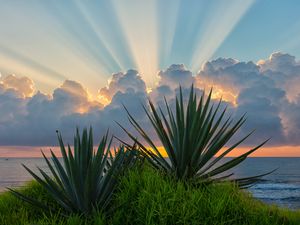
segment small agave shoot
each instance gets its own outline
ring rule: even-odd
[[[211,101],[212,89],[206,99],[204,92],[198,101],[193,85],[190,90],[189,98],[187,104],[184,104],[182,90],[176,98],[175,114],[174,114],[165,98],[166,115],[160,106],[155,107],[151,100],[149,100],[150,110],[143,106],[145,112],[159,139],[167,154],[167,158],[163,156],[151,138],[125,107],[128,114],[129,121],[147,144],[147,146],[141,142],[131,133],[119,124],[129,137],[137,143],[143,153],[151,164],[156,168],[162,170],[180,180],[187,181],[187,180],[201,182],[205,183],[210,182],[232,181],[237,183],[241,187],[247,187],[260,178],[268,173],[252,177],[233,179],[231,177],[233,173],[228,174],[228,171],[243,161],[252,153],[264,145],[266,141],[241,155],[227,161],[222,159],[249,137],[253,133],[251,132],[239,141],[235,143],[224,151],[220,151],[245,122],[245,116],[243,116],[235,122],[230,117],[225,119],[226,108],[223,110],[220,109],[221,99],[215,107]]]
[[[93,138],[92,129],[88,132],[85,128],[80,139],[78,128],[74,140],[74,149],[73,153],[69,144],[66,150],[60,133],[57,132],[62,157],[63,165],[59,160],[55,154],[51,151],[51,155],[52,165],[49,159],[42,153],[52,175],[47,175],[46,172],[39,168],[38,169],[42,177],[39,176],[27,167],[23,165],[28,172],[33,176],[35,180],[43,186],[63,209],[69,213],[90,214],[94,209],[106,210],[110,202],[111,197],[115,189],[118,180],[118,176],[127,168],[134,163],[136,155],[134,151],[129,151],[123,146],[111,153],[111,140],[108,139],[108,131],[101,140],[97,150],[93,150]],[[53,210],[43,203],[28,197],[14,190],[9,190],[16,196],[29,203],[47,210]]]

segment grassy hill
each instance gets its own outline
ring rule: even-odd
[[[189,225],[198,224],[231,225],[256,224],[264,225],[289,224],[300,224],[300,211],[291,211],[287,209],[281,209],[275,206],[270,206],[252,198],[247,191],[240,190],[232,184],[213,184],[206,186],[200,186],[196,187],[186,183],[180,182],[161,174],[147,165],[141,167],[136,167],[131,169],[127,175],[123,177],[113,198],[111,211],[105,214],[105,215],[96,210],[90,217],[81,217],[77,215],[65,217],[56,212],[56,213],[45,212],[26,203],[18,199],[8,192],[0,194],[0,224],[6,225],[29,224],[67,224],[71,225],[88,224],[118,224],[122,225],[129,224],[155,224],[162,225],[185,224]],[[35,182],[30,182],[20,191],[30,196],[47,203],[59,212],[59,207],[41,186]]]

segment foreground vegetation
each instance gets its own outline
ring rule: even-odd
[[[206,225],[217,224],[223,225],[230,224],[242,225],[245,224],[258,224],[263,225],[272,224],[300,224],[300,211],[295,212],[266,205],[254,199],[245,191],[239,190],[233,183],[215,184],[195,187],[195,185],[191,185],[180,181],[176,181],[172,178],[158,172],[148,165],[134,167],[123,177],[122,177],[115,193],[112,197],[111,206],[111,211],[104,213],[97,211],[88,216],[71,215],[67,217],[62,216],[59,212],[63,209],[55,202],[44,188],[36,182],[31,182],[19,191],[23,193],[47,204],[56,209],[58,213],[49,213],[22,201],[8,192],[0,195],[0,224],[6,225],[15,224],[67,224],[71,225],[96,224],[102,225],[107,224],[165,224],[208,224]]]
[[[118,176],[122,174],[125,170],[135,164],[135,150],[126,151],[124,145],[112,153],[110,146],[112,141],[108,139],[108,132],[102,138],[98,147],[97,151],[94,151],[92,127],[89,132],[85,128],[82,134],[82,138],[80,137],[78,129],[74,138],[74,152],[68,144],[68,151],[66,150],[61,136],[58,132],[58,138],[61,151],[63,164],[58,159],[55,154],[51,151],[51,159],[53,166],[51,163],[42,152],[44,158],[51,173],[50,177],[45,171],[39,168],[38,169],[42,177],[24,165],[24,167],[33,177],[38,183],[44,187],[55,201],[65,210],[60,213],[90,214],[95,208],[106,209],[110,201],[118,180]],[[15,196],[29,203],[49,211],[56,212],[57,210],[48,205],[43,204],[42,202],[37,200],[34,196],[32,197],[11,189],[10,190]]]
[[[110,202],[121,176],[137,163],[146,160],[152,167],[177,181],[184,182],[190,185],[197,184],[207,185],[226,181],[243,188],[247,187],[255,182],[267,173],[250,177],[238,178],[232,178],[233,173],[225,173],[242,162],[252,153],[264,145],[266,141],[238,156],[225,162],[221,160],[250,136],[252,132],[229,147],[223,152],[217,155],[243,124],[245,120],[244,115],[234,123],[230,116],[225,120],[226,108],[220,111],[221,99],[216,107],[211,101],[212,89],[206,99],[203,91],[199,101],[192,85],[186,105],[184,103],[182,90],[180,86],[179,96],[175,97],[175,114],[165,99],[166,116],[161,107],[155,108],[154,104],[149,100],[150,111],[143,105],[146,114],[159,139],[167,154],[167,159],[163,157],[154,142],[154,138],[150,137],[125,107],[129,121],[144,140],[154,151],[150,150],[123,126],[119,124],[126,134],[134,141],[133,145],[118,139],[123,143],[117,148],[111,148],[112,139],[107,132],[102,138],[96,151],[94,147],[92,127],[89,132],[85,128],[80,136],[78,128],[75,135],[73,150],[69,145],[65,146],[61,134],[57,131],[59,144],[63,163],[59,161],[56,155],[51,150],[51,160],[42,153],[51,175],[38,167],[40,175],[23,165],[38,183],[45,188],[54,200],[64,209],[60,213],[66,215],[72,213],[78,215],[82,214],[89,216],[94,210],[110,211]],[[57,213],[56,209],[39,201],[35,198],[14,190],[10,189],[11,193],[22,200],[51,212]]]
[[[164,147],[167,157],[163,156],[154,142],[155,139],[148,134],[149,128],[144,129],[138,121],[134,118],[125,106],[129,121],[135,130],[139,133],[142,140],[148,144],[146,145],[136,138],[134,134],[121,125],[120,126],[127,134],[139,147],[141,152],[148,160],[153,167],[161,171],[174,177],[175,179],[189,182],[200,181],[203,183],[230,181],[244,188],[254,183],[259,179],[268,173],[257,175],[253,177],[233,178],[231,174],[223,174],[242,162],[251,154],[264,145],[268,140],[238,156],[224,162],[222,159],[247,139],[253,132],[249,133],[242,138],[227,147],[226,146],[231,139],[245,122],[245,115],[235,121],[226,115],[227,108],[221,109],[222,99],[215,105],[212,100],[212,89],[205,100],[204,91],[199,99],[192,85],[188,97],[185,102],[181,87],[179,87],[179,94],[175,98],[175,106],[172,108],[165,98],[164,109],[161,105],[155,106],[153,102],[149,99],[149,108],[145,106],[143,107],[148,119],[160,142],[159,146],[161,145]],[[124,145],[131,146],[123,140]],[[146,146],[150,146],[153,151],[149,150]],[[224,147],[225,151],[221,152]]]

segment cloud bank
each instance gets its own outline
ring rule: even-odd
[[[229,108],[229,113],[233,114],[236,118],[246,112],[247,116],[247,122],[242,128],[237,138],[241,137],[253,129],[257,129],[255,133],[246,144],[257,144],[267,138],[271,137],[270,146],[292,145],[300,145],[300,121],[300,62],[296,60],[294,56],[278,52],[273,54],[267,59],[255,62],[243,62],[229,58],[219,58],[205,63],[197,74],[193,74],[182,64],[172,65],[168,68],[158,73],[159,81],[155,88],[149,93],[143,80],[137,70],[130,70],[113,74],[107,86],[100,89],[96,101],[91,97],[86,88],[76,81],[67,80],[51,94],[47,95],[35,90],[34,82],[29,77],[19,77],[15,75],[1,76],[0,81],[0,145],[51,145],[56,144],[56,137],[55,130],[60,130],[68,141],[72,140],[75,127],[84,127],[92,125],[97,138],[109,129],[117,136],[124,138],[124,134],[114,121],[118,121],[128,128],[129,126],[123,104],[127,107],[139,122],[148,129],[149,124],[142,109],[141,104],[146,104],[148,96],[157,104],[161,104],[164,96],[173,104],[175,95],[178,91],[178,84],[182,86],[183,92],[187,93],[192,83],[197,87],[197,92],[201,93],[203,89],[208,90],[213,87],[213,96],[216,100],[222,96]]]

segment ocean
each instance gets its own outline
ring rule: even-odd
[[[248,158],[236,168],[233,171],[236,177],[252,176],[270,171],[277,168],[277,170],[271,174],[267,176],[247,190],[256,198],[268,204],[275,204],[282,207],[286,207],[292,209],[300,209],[300,158]],[[47,166],[45,164],[44,159],[38,158],[0,158],[0,191],[5,191],[7,187],[15,187],[22,186],[27,181],[33,179],[21,165],[21,162],[35,171],[36,166],[47,170]]]

